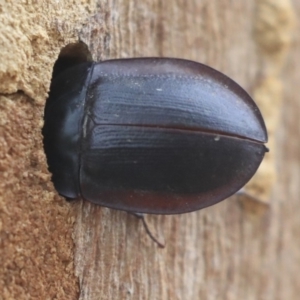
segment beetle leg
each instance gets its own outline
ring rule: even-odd
[[[149,228],[145,219],[144,214],[140,213],[134,213],[130,212],[130,214],[134,215],[136,217],[141,220],[146,231],[149,236],[160,248],[164,248],[165,246],[165,245],[158,241],[158,240],[152,233]]]
[[[71,202],[79,199],[77,198],[75,198],[63,197],[67,200],[65,201]]]

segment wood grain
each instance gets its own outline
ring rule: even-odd
[[[170,216],[147,216],[147,221],[157,236],[166,243],[166,249],[159,249],[147,236],[141,224],[133,217],[125,213],[95,206],[86,202],[77,204],[78,214],[75,232],[76,256],[75,260],[76,272],[80,279],[80,299],[116,299],[286,299],[296,299],[299,287],[284,260],[292,264],[299,260],[296,240],[291,240],[291,232],[298,230],[297,223],[283,200],[285,193],[289,194],[289,204],[298,212],[297,198],[299,173],[299,151],[290,147],[297,155],[289,156],[289,160],[298,176],[289,177],[288,183],[295,182],[294,193],[288,192],[287,180],[279,176],[277,183],[264,177],[259,184],[263,191],[265,179],[267,194],[274,188],[270,201],[261,202],[243,197],[235,197],[207,209],[189,214]],[[288,2],[264,1],[263,5],[249,1],[229,3],[225,1],[169,1],[162,4],[158,1],[146,2],[131,1],[129,5],[120,0],[101,8],[109,12],[105,23],[99,30],[107,35],[99,40],[90,38],[91,26],[98,28],[101,16],[94,16],[87,30],[83,28],[81,37],[91,48],[96,59],[105,59],[115,57],[150,56],[167,56],[193,59],[210,65],[224,72],[233,78],[250,92],[255,93],[257,87],[266,89],[268,95],[285,83],[278,77],[282,71],[282,57],[286,57],[289,47],[289,36],[293,17]],[[272,139],[282,139],[272,143],[277,161],[287,161],[287,153],[281,150],[288,142],[283,140],[291,130],[295,137],[299,134],[297,126],[283,116],[278,131],[273,128],[279,124],[270,117],[271,134]],[[271,34],[275,35],[281,19],[275,14],[283,10],[291,19],[282,35],[287,35],[284,47],[265,50],[258,37],[263,34],[266,38]],[[293,98],[288,102],[284,101],[282,110],[296,115],[300,110]],[[275,4],[274,27],[263,26],[269,20],[264,16],[257,17],[257,13],[272,12]],[[295,255],[283,256],[283,250],[292,243]],[[279,100],[272,104],[274,113],[279,115],[281,98],[279,94]],[[280,173],[286,176],[291,165],[285,163]],[[276,83],[271,87],[262,85],[270,79]],[[286,286],[281,281],[283,269],[285,278]],[[281,225],[289,218],[288,227]],[[276,68],[277,74],[270,72],[270,68]],[[262,27],[257,28],[257,22],[262,22]],[[299,147],[298,143],[294,143],[294,147]],[[274,157],[269,163],[274,163]],[[104,45],[103,40],[109,41]]]
[[[299,139],[300,133],[298,85],[300,81],[299,60],[300,43],[299,24],[295,22],[295,15],[300,14],[300,0],[264,0],[242,1],[210,0],[143,0],[114,0],[66,1],[33,1],[0,3],[0,39],[2,58],[0,65],[0,259],[0,299],[78,299],[84,300],[113,299],[140,299],[277,300],[299,298],[300,232],[300,150]],[[147,215],[146,220],[154,235],[167,246],[163,249],[158,248],[146,234],[141,222],[133,216],[124,212],[112,210],[81,201],[69,203],[57,195],[51,182],[44,155],[41,131],[43,120],[43,109],[54,63],[62,46],[80,40],[87,44],[95,60],[143,56],[177,57],[195,60],[209,65],[223,72],[235,80],[254,97],[265,116],[270,138],[270,155],[246,191],[263,201],[243,196],[236,196],[204,210],[187,214],[168,216]]]

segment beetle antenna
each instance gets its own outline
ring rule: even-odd
[[[145,219],[144,214],[140,213],[129,213],[133,215],[142,221],[142,223],[147,233],[152,240],[153,241],[161,248],[163,248],[166,246],[163,243],[159,242],[157,238],[153,235],[149,228]]]

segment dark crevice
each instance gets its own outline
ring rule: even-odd
[[[69,68],[82,63],[92,61],[92,57],[90,52],[86,44],[82,42],[77,42],[79,43],[73,43],[69,44],[63,48],[62,49],[59,55],[57,60],[54,65],[52,79],[56,77],[59,74]]]

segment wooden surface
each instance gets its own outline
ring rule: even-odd
[[[299,124],[300,103],[297,88],[300,82],[299,63],[300,40],[299,27],[294,21],[300,12],[300,1],[276,0],[237,1],[203,0],[137,1],[114,0],[100,1],[86,3],[65,1],[58,3],[43,2],[27,5],[19,3],[7,10],[2,2],[0,35],[5,59],[0,62],[0,231],[0,255],[3,267],[0,271],[0,294],[5,299],[180,299],[265,300],[298,299],[300,288],[298,273],[300,262],[300,200],[300,165]],[[45,95],[50,83],[52,67],[62,46],[79,39],[87,44],[95,60],[141,56],[169,56],[195,60],[209,65],[223,72],[235,80],[253,96],[265,115],[269,131],[271,152],[260,172],[247,190],[264,201],[256,201],[250,198],[235,196],[217,205],[194,213],[170,216],[148,215],[146,219],[152,231],[167,246],[162,250],[150,240],[138,219],[127,213],[104,208],[85,202],[68,203],[57,195],[51,183],[43,152],[41,130]],[[22,26],[11,17],[12,12],[23,20]]]

